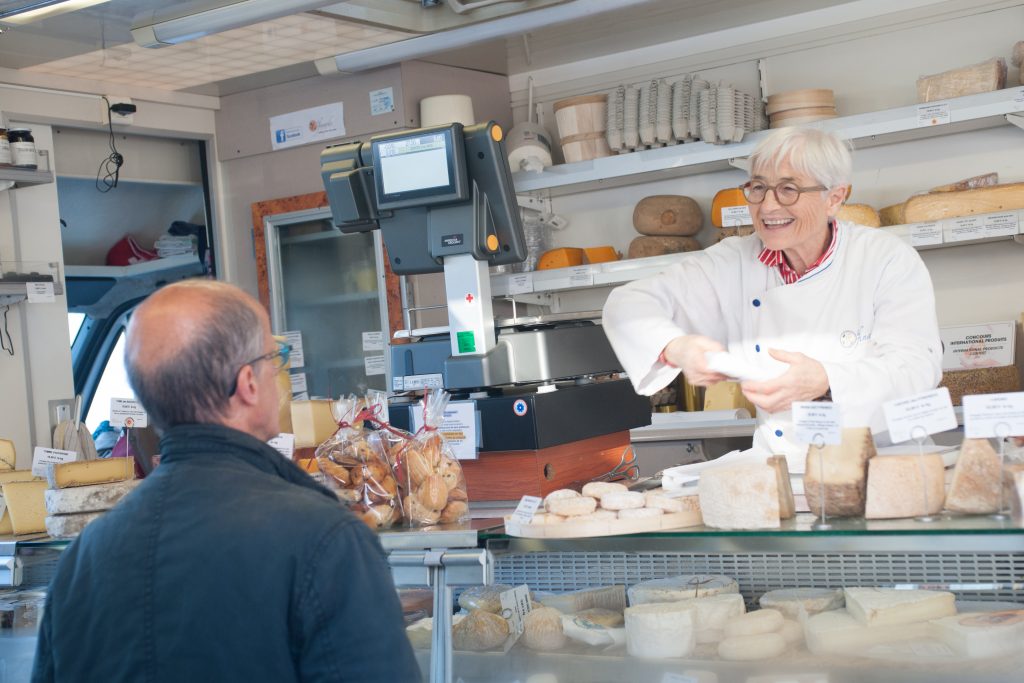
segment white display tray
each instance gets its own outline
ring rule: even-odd
[[[661,531],[703,525],[702,514],[698,511],[685,511],[676,513],[669,513],[651,518],[601,521],[591,520],[580,522],[572,522],[568,521],[556,524],[524,524],[514,521],[509,517],[505,517],[505,530],[508,535],[536,539],[560,539],[611,536]]]

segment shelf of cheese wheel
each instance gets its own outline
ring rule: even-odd
[[[700,508],[695,496],[680,496],[657,489],[645,492],[631,491],[623,484],[612,482],[591,482],[584,485],[581,492],[570,489],[559,489],[548,494],[543,501],[544,511],[534,514],[530,524],[520,523],[510,516],[505,518],[505,530],[509,535],[527,538],[578,538],[650,532],[701,525],[702,521]]]
[[[132,458],[109,458],[96,460],[47,465],[46,481],[39,482],[44,505],[43,529],[54,539],[74,539],[90,523],[112,508],[138,485],[139,480],[135,480],[135,464]]]

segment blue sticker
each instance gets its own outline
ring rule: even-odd
[[[522,417],[526,415],[528,411],[528,405],[526,401],[522,399],[517,399],[513,404],[513,411],[517,416]]]

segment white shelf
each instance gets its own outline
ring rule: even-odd
[[[918,250],[926,250],[1008,240],[1021,241],[1020,235],[1024,230],[1024,210],[1005,211],[942,219],[938,221],[890,226],[881,228],[899,237]]]
[[[13,181],[15,188],[25,187],[49,183],[53,183],[54,177],[52,171],[41,171],[34,169],[27,169],[8,166],[0,166],[0,182],[5,181]]]
[[[658,180],[728,169],[730,159],[748,156],[759,141],[769,133],[764,131],[747,135],[742,142],[718,145],[696,142],[618,155],[582,162],[552,166],[540,173],[519,172],[513,175],[516,192],[545,192],[552,196],[651,182]],[[835,118],[806,125],[837,133],[840,137],[855,141],[858,148],[901,142],[1005,125],[1024,110],[1024,86],[930,103]],[[921,108],[948,104],[951,122],[937,125],[921,125]]]
[[[140,275],[179,266],[185,266],[199,263],[197,255],[181,255],[144,262],[128,266],[105,266],[65,265],[65,276],[78,277],[117,278]]]
[[[188,181],[182,180],[160,179],[128,178],[119,175],[118,184],[134,184],[152,186],[185,187],[202,187],[202,183],[198,181]],[[97,179],[95,175],[64,174],[60,174],[56,177],[58,181],[65,180],[79,182],[95,183]]]

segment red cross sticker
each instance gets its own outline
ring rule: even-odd
[[[474,300],[473,296],[470,292],[469,294],[467,294],[465,298],[468,304],[469,302],[471,305]]]

